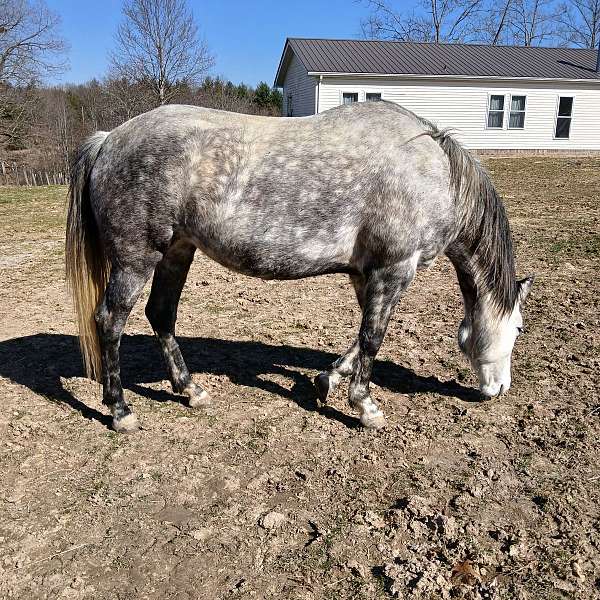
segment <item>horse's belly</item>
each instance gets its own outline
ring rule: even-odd
[[[197,240],[197,244],[204,253],[226,267],[241,273],[266,279],[294,279],[334,272],[353,272],[352,259],[353,244],[337,236],[330,236],[328,240],[317,233],[310,235],[305,232],[283,228],[277,229],[272,227],[259,229],[252,234],[242,227],[238,228],[219,228]]]

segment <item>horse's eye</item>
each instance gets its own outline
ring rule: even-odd
[[[524,327],[517,327],[518,334],[521,335],[524,331]]]

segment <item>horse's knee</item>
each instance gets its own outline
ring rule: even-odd
[[[364,331],[360,337],[360,350],[368,356],[375,356],[378,352],[383,342],[385,332],[378,328],[370,328]]]

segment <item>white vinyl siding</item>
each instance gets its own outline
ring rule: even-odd
[[[319,91],[319,112],[341,105],[344,92],[359,93],[360,101],[364,101],[367,93],[382,93],[382,99],[398,103],[442,127],[451,127],[467,147],[477,149],[519,149],[600,150],[600,83],[573,82],[472,80],[395,79],[391,77],[341,77],[323,76]],[[559,97],[574,97],[569,138],[555,138]],[[491,95],[504,95],[504,112],[502,129],[487,127]],[[522,119],[524,127],[509,128],[511,111],[515,127]],[[523,103],[512,98],[525,96],[524,114],[521,110]],[[522,113],[524,117],[517,117],[516,113]]]
[[[288,116],[288,100],[291,96],[292,110],[292,116],[298,117],[311,115],[315,113],[315,109],[316,95],[315,91],[316,85],[316,78],[308,75],[306,69],[294,54],[291,60],[285,76],[283,92],[283,101],[282,116]]]

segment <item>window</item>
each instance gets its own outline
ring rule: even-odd
[[[504,111],[505,95],[489,95],[489,102],[487,124],[487,128],[502,128],[504,121]]]
[[[290,93],[287,97],[287,116],[292,118],[293,114],[293,99],[291,94]]]
[[[351,104],[359,101],[358,92],[344,92],[343,95],[342,100],[343,98],[343,104]]]
[[[560,139],[568,139],[570,136],[570,130],[572,118],[573,102],[573,97],[559,97],[558,109],[557,114],[555,132],[555,138]]]
[[[526,96],[516,95],[511,96],[511,102],[508,129],[523,129],[525,122]]]
[[[366,100],[367,102],[371,101],[372,102],[381,101],[382,97],[382,93],[367,92],[366,95]]]

